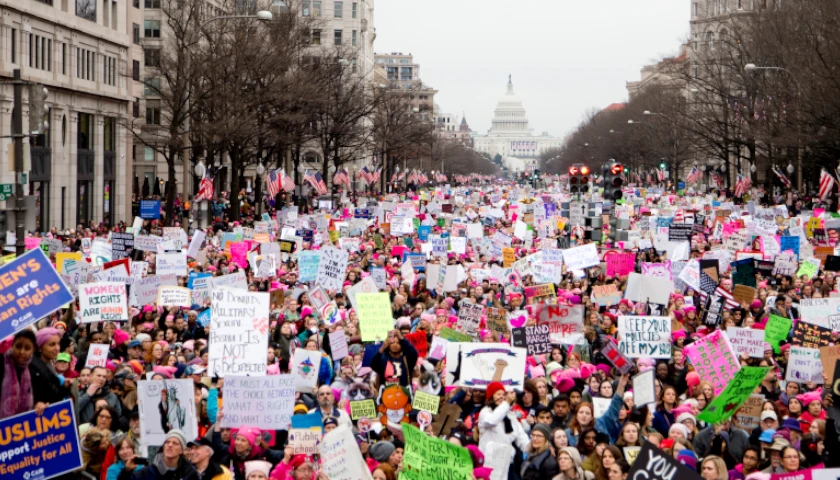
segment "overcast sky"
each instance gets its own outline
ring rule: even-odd
[[[603,108],[612,103],[626,101],[627,95],[625,82],[637,80],[642,66],[678,52],[680,43],[689,36],[690,0],[376,0],[374,21],[376,32],[375,49],[377,53],[410,52],[420,65],[421,80],[439,91],[434,99],[443,112],[459,115],[465,111],[471,129],[482,134],[489,129],[496,102],[505,92],[508,74],[512,74],[515,92],[522,100],[535,135],[545,131],[556,136],[564,136],[578,124],[586,110],[594,107]]]

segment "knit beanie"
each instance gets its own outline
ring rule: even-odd
[[[381,441],[373,444],[369,449],[370,453],[373,458],[379,462],[386,462],[391,455],[396,449],[393,443],[386,441]]]
[[[505,389],[504,385],[500,382],[492,382],[487,386],[486,393],[486,399],[492,399],[496,391],[500,390],[504,391]]]

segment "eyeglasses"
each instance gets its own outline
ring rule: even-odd
[[[787,459],[798,459],[801,458],[797,455],[786,455],[782,458]]]
[[[100,414],[98,418],[112,419],[113,418],[109,415]]]
[[[744,456],[743,459],[744,460],[758,461],[758,458],[755,456]]]
[[[542,433],[534,432],[535,433],[531,433],[531,437],[534,438],[538,438],[545,439],[546,437]]]

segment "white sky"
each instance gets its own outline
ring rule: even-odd
[[[482,134],[489,129],[496,102],[505,92],[508,74],[512,74],[515,92],[522,100],[535,135],[547,130],[551,135],[563,136],[574,128],[588,109],[627,100],[625,81],[638,80],[640,67],[678,52],[680,43],[689,36],[690,0],[376,0],[374,23],[377,35],[374,46],[377,53],[412,53],[425,83],[438,90],[435,100],[442,112],[460,115],[464,111],[471,129]]]

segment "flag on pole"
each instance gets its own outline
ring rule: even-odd
[[[825,169],[821,169],[820,179],[819,186],[819,196],[820,200],[825,201],[831,193],[835,184],[835,180]]]
[[[774,165],[772,168],[772,170],[779,180],[784,184],[786,188],[791,189],[792,185],[790,181],[778,167]]]
[[[307,181],[316,191],[320,195],[325,195],[328,191],[320,172],[311,173],[307,169],[304,176],[304,181]]]
[[[375,183],[379,181],[382,173],[383,169],[384,168],[380,167],[375,170],[371,177],[372,179],[372,183]]]
[[[280,168],[280,172],[282,187],[286,192],[293,192],[296,186],[293,179],[290,176],[286,175],[284,170]]]
[[[266,174],[265,179],[268,193],[271,197],[275,197],[280,192],[283,187],[282,186],[281,172],[279,168],[275,170],[269,170]]]
[[[205,171],[199,186],[199,190],[194,197],[194,201],[212,200],[214,196],[214,190],[213,181],[214,175],[209,167],[205,167]]]
[[[700,173],[697,167],[695,165],[690,172],[686,179],[686,183],[695,183],[698,179]]]
[[[334,176],[333,183],[337,185],[346,184],[349,188],[350,184],[350,178],[348,172],[344,169],[339,169]]]

